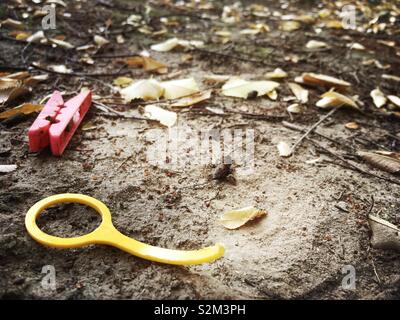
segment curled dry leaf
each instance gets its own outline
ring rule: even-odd
[[[308,98],[309,92],[298,84],[294,83],[288,83],[288,85],[291,90],[297,99],[299,101],[302,103],[306,103],[308,102]]]
[[[298,104],[299,103],[296,103],[292,104],[287,107],[287,111],[290,113],[292,113],[299,114],[304,112],[304,111],[303,107]]]
[[[187,107],[204,101],[210,99],[212,92],[211,88],[208,90],[200,92],[194,94],[180,99],[171,105],[173,107]]]
[[[210,74],[212,75],[208,75],[204,76],[204,82],[208,84],[220,84],[224,83],[229,80],[229,79],[233,77],[230,75],[218,75]]]
[[[370,94],[376,107],[379,108],[380,108],[386,104],[387,100],[387,99],[383,93],[379,88],[375,88],[377,89],[372,90]]]
[[[356,109],[360,109],[359,108],[355,101],[352,99],[346,96],[341,94],[334,91],[330,91],[325,93],[321,96],[323,98],[317,102],[315,106],[322,108],[329,108],[345,106],[349,106]]]
[[[356,130],[359,129],[359,124],[356,122],[349,122],[345,124],[345,128],[352,130]]]
[[[125,102],[129,102],[136,99],[141,99],[146,101],[151,100],[157,100],[163,95],[164,91],[163,87],[161,86],[159,82],[153,79],[146,80],[140,80],[132,84],[125,88],[120,90],[121,95],[125,101]]]
[[[301,83],[305,84],[325,87],[330,88],[335,87],[333,88],[344,89],[350,87],[351,85],[350,83],[330,76],[320,74],[310,73],[304,73],[303,75],[295,79],[295,81]]]
[[[400,108],[400,98],[396,96],[392,95],[391,95],[387,96],[387,97],[391,103],[393,103],[395,106]]]
[[[282,79],[287,77],[288,75],[285,71],[280,68],[276,68],[274,71],[266,73],[265,76],[266,78],[271,79]]]
[[[20,30],[25,28],[24,24],[22,22],[9,18],[4,20],[0,23],[1,28],[2,27],[4,26],[15,29],[20,29]]]
[[[168,72],[168,69],[166,65],[152,58],[145,56],[137,56],[129,58],[125,61],[128,65],[133,66],[138,66],[143,67],[145,71],[149,71],[150,72],[154,71],[160,74],[164,74]]]
[[[93,40],[97,46],[101,47],[109,43],[110,43],[110,41],[101,36],[97,35],[96,34],[93,38]]]
[[[365,152],[361,151],[357,153],[367,162],[376,167],[387,172],[399,174],[400,170],[400,154],[392,152],[384,152],[380,151],[374,152]]]
[[[283,157],[289,157],[291,156],[293,152],[292,147],[286,142],[282,141],[278,143],[277,148],[280,156]]]
[[[52,38],[48,40],[50,41],[49,42],[56,45],[56,46],[61,47],[67,49],[71,49],[75,48],[74,45],[73,45],[68,42],[61,40]]]
[[[204,46],[204,42],[200,41],[193,40],[187,41],[189,40],[183,40],[176,38],[171,38],[161,43],[152,45],[150,48],[155,51],[162,52],[166,52],[170,51],[179,46],[181,47],[190,48],[199,48]]]
[[[160,52],[166,52],[170,51],[179,45],[179,40],[176,38],[172,38],[170,39],[169,39],[164,42],[157,44],[152,45],[151,48],[152,50]]]
[[[308,49],[313,49],[313,50],[317,49],[321,49],[328,48],[328,47],[327,43],[321,41],[311,40],[307,42],[306,47]]]
[[[229,211],[224,214],[219,221],[226,228],[231,230],[239,228],[247,223],[252,220],[266,216],[267,212],[265,210],[261,210],[253,207],[245,207],[245,208],[234,210]]]
[[[44,32],[41,30],[39,31],[38,31],[30,36],[25,40],[28,42],[39,42],[44,39],[46,39]]]
[[[9,173],[15,171],[17,169],[17,165],[0,165],[0,173]]]
[[[164,89],[164,94],[163,94],[166,99],[174,99],[183,97],[199,92],[199,88],[196,82],[193,78],[185,78],[187,79],[174,80],[162,82],[161,85]]]
[[[246,99],[254,92],[257,93],[256,97],[265,95],[275,90],[279,85],[279,83],[272,81],[249,81],[234,77],[230,79],[227,83],[223,85],[222,90],[222,94],[226,96],[243,98]]]
[[[362,51],[366,49],[362,44],[358,43],[350,43],[352,44],[349,44],[346,46],[350,48],[348,49],[354,50],[358,50]]]
[[[43,105],[37,104],[26,103],[19,106],[9,110],[0,113],[0,119],[6,119],[17,114],[30,114],[30,113],[39,111],[43,109]]]
[[[147,105],[145,108],[145,116],[152,120],[154,120],[158,121],[163,125],[169,127],[171,127],[176,123],[177,119],[177,114],[174,112],[169,111],[159,107],[155,105]]]

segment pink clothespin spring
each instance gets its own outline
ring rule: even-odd
[[[50,145],[53,155],[60,156],[63,152],[68,144],[74,133],[80,124],[90,107],[92,99],[92,95],[90,91],[83,92],[64,103],[63,99],[60,92],[55,91],[50,98],[35,121],[30,128],[28,133],[29,141],[29,150],[32,152],[36,152]]]

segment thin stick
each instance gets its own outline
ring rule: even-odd
[[[338,110],[338,108],[334,108],[324,116],[317,122],[308,129],[300,138],[292,147],[292,155],[297,148],[308,135],[314,130],[324,121],[332,115]]]
[[[339,155],[327,148],[323,146],[314,140],[308,137],[303,138],[310,142],[317,147],[323,150],[334,158],[341,160],[343,163],[343,165],[339,164],[337,165],[340,165],[363,174],[377,178],[400,186],[400,182],[396,180],[382,176],[376,174],[370,171],[367,171],[351,163]],[[298,131],[302,130],[293,126],[291,127],[288,128]]]
[[[103,77],[118,76],[126,74],[132,72],[129,70],[122,71],[123,67],[120,71],[113,73],[78,73],[74,72],[68,73],[55,71],[41,66],[39,66],[36,64],[31,64],[30,66],[36,69],[50,73],[68,76],[79,77]]]

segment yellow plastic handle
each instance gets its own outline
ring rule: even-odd
[[[107,206],[97,199],[87,196],[79,194],[61,194],[48,197],[38,202],[30,208],[26,215],[25,222],[27,230],[31,237],[40,243],[47,246],[59,248],[73,248],[93,244],[102,244],[114,246],[131,254],[145,259],[162,263],[181,265],[188,265],[199,264],[212,261],[221,257],[224,253],[224,247],[219,244],[198,250],[192,250],[188,251],[182,250],[174,250],[157,247],[149,245],[128,237],[119,232],[113,225],[110,212]],[[98,212],[102,216],[102,221],[98,228],[86,235],[77,237],[67,238],[56,237],[49,235],[40,230],[36,223],[37,218],[43,210],[53,205],[67,202],[75,202],[89,206]]]

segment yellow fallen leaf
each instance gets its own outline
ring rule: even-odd
[[[184,97],[179,100],[171,105],[173,107],[187,107],[204,101],[209,99],[211,96],[212,92],[211,88],[210,90],[203,91],[198,93],[196,93],[187,97]]]
[[[338,107],[345,106],[350,106],[356,109],[360,109],[359,108],[355,101],[352,99],[346,96],[339,93],[332,91],[331,91],[324,93],[321,97],[323,98],[317,102],[316,105],[317,107],[324,108]]]
[[[0,119],[6,119],[19,113],[28,114],[42,110],[43,106],[44,105],[26,103],[19,106],[1,113],[0,114]]]
[[[177,119],[177,114],[174,112],[166,110],[155,105],[146,105],[145,110],[144,108],[145,114],[145,116],[152,120],[154,120],[158,121],[163,125],[168,126],[166,127],[171,127],[176,123]]]
[[[219,221],[226,228],[231,230],[236,229],[244,225],[248,222],[255,219],[265,216],[268,213],[264,210],[262,210],[252,207],[241,208],[243,209],[232,210],[227,212],[223,215]]]
[[[113,84],[120,87],[125,87],[131,84],[131,83],[135,80],[129,77],[125,77],[121,76],[113,80]]]
[[[124,98],[125,102],[129,102],[135,99],[142,99],[146,101],[149,100],[154,100],[159,99],[162,95],[164,91],[163,87],[161,86],[159,82],[153,79],[149,79],[147,80],[140,80],[132,84],[127,87],[120,90],[120,95]]]
[[[297,30],[301,27],[301,23],[297,21],[282,21],[280,25],[281,30],[291,32]]]
[[[174,80],[162,82],[161,85],[164,89],[164,95],[163,93],[164,98],[169,99],[175,99],[183,97],[199,92],[199,88],[194,78],[185,78],[187,79]]]
[[[255,96],[262,96],[267,94],[275,90],[279,85],[279,83],[272,81],[248,81],[236,77],[232,78],[226,83],[222,87],[222,94],[226,96],[243,98],[246,99],[254,92],[258,94]]]

